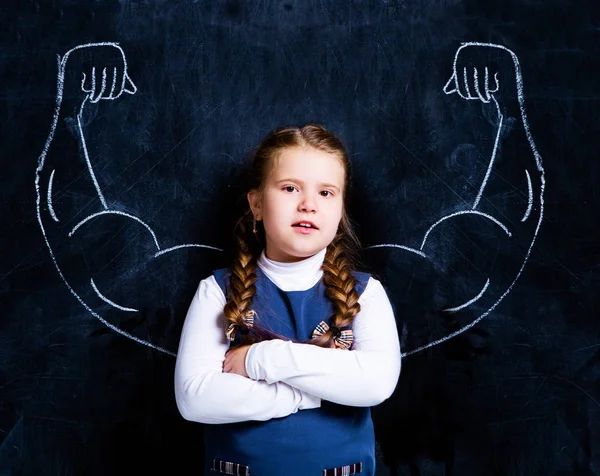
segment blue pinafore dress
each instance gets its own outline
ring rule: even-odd
[[[260,476],[348,476],[356,474],[363,476],[373,476],[375,472],[375,442],[373,425],[369,408],[346,406],[323,401],[320,408],[300,411],[283,418],[276,418],[266,421],[250,421],[237,423],[205,425],[205,476],[224,474]],[[321,280],[312,288],[302,291],[281,291],[258,267],[257,272],[256,293],[253,299],[252,308],[257,314],[256,323],[288,338],[300,341],[308,340],[316,326],[322,321],[328,322],[333,312],[333,306],[325,294],[325,286]],[[228,270],[222,269],[214,272],[215,278],[223,291],[227,296]],[[355,272],[356,288],[360,296],[364,290],[369,278],[368,274]]]

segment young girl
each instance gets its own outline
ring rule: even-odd
[[[185,419],[205,424],[205,473],[263,476],[375,475],[375,438],[369,407],[381,403],[393,393],[400,373],[400,350],[395,321],[390,303],[380,282],[366,274],[353,271],[352,256],[359,246],[344,207],[350,177],[348,159],[341,141],[317,124],[278,130],[263,140],[255,154],[248,194],[249,209],[234,230],[239,253],[229,269],[224,269],[201,281],[189,309],[182,332],[175,370],[175,391],[178,408]]]

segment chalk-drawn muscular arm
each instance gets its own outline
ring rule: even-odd
[[[101,308],[104,317],[109,313],[107,309],[126,314],[139,312],[133,293],[119,295],[123,282],[117,283],[114,278],[125,272],[135,275],[136,268],[141,268],[160,248],[154,232],[139,218],[113,208],[103,192],[103,184],[97,175],[94,164],[98,159],[89,148],[86,139],[100,102],[116,100],[125,95],[133,95],[138,90],[128,74],[125,54],[117,43],[95,43],[77,46],[58,58],[57,92],[55,109],[48,138],[38,160],[35,178],[38,221],[51,256],[60,276],[71,292],[91,313],[117,332],[131,336],[106,320],[99,314]],[[127,303],[113,296],[127,296]]]
[[[116,43],[93,43],[77,46],[58,58],[58,68],[56,104],[49,135],[38,161],[35,177],[37,214],[43,237],[59,275],[75,298],[95,317],[112,330],[139,343],[172,355],[176,344],[169,340],[177,338],[177,323],[171,315],[148,314],[147,309],[160,309],[160,299],[170,304],[179,290],[184,288],[174,279],[159,279],[165,276],[171,277],[175,269],[173,263],[183,254],[186,259],[191,249],[204,248],[222,252],[219,248],[194,243],[163,247],[153,229],[125,205],[105,195],[111,176],[97,173],[98,164],[110,164],[121,157],[102,157],[87,143],[98,136],[94,128],[94,120],[106,112],[102,104],[135,94],[137,89],[128,72],[127,62],[123,49]]]
[[[58,58],[57,93],[55,110],[48,138],[38,160],[35,176],[37,215],[44,239],[59,275],[75,298],[94,316],[114,331],[140,343],[172,355],[174,352],[162,347],[163,343],[177,337],[177,322],[169,316],[147,318],[147,309],[160,309],[159,298],[171,303],[183,287],[174,279],[160,279],[159,275],[172,277],[175,262],[183,255],[185,259],[193,249],[223,250],[211,246],[194,243],[163,247],[153,229],[124,203],[107,196],[104,191],[111,185],[110,173],[97,174],[99,168],[118,161],[120,157],[103,157],[88,144],[99,137],[93,126],[103,121],[93,121],[107,114],[104,104],[136,93],[137,89],[129,75],[125,53],[117,43],[91,43],[77,46]],[[161,341],[161,346],[153,344],[157,339]],[[119,122],[110,127],[120,127]]]
[[[443,88],[444,92],[461,100],[481,102],[482,116],[488,118],[491,130],[489,148],[482,153],[487,160],[486,170],[475,197],[469,206],[451,207],[451,211],[435,219],[425,233],[418,249],[397,245],[376,245],[402,248],[430,261],[438,276],[440,285],[435,293],[441,315],[446,315],[452,324],[445,335],[432,336],[429,342],[418,341],[413,348],[405,348],[405,356],[436,345],[469,329],[490,313],[510,291],[523,270],[535,241],[543,215],[544,172],[541,159],[531,135],[526,115],[521,70],[518,58],[511,50],[499,45],[483,43],[465,43],[456,51],[451,78]]]
[[[489,108],[488,117],[492,118],[492,137],[487,168],[472,205],[442,217],[427,230],[419,250],[437,263],[448,279],[456,281],[468,264],[479,268],[481,280],[478,286],[453,302],[451,296],[443,310],[448,313],[456,313],[476,303],[480,305],[477,318],[467,324],[459,324],[450,337],[472,327],[490,312],[508,294],[524,268],[541,223],[543,210],[544,173],[540,156],[531,135],[526,115],[520,62],[514,52],[502,46],[482,43],[465,43],[456,51],[452,76],[443,89],[446,94],[454,94],[466,101],[480,101],[483,107]],[[474,265],[464,256],[474,256],[473,247],[478,247],[487,260]],[[506,268],[496,263],[496,259],[515,258],[518,265],[509,273]],[[449,231],[450,226],[462,230],[462,239],[442,239]],[[474,238],[474,230],[484,230],[483,237]],[[506,256],[497,255],[501,247]],[[508,279],[502,274],[512,274]]]

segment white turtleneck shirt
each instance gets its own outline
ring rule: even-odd
[[[353,321],[353,345],[351,350],[332,349],[277,339],[254,344],[249,348],[245,362],[249,378],[222,371],[223,362],[230,343],[225,335],[226,321],[223,311],[226,298],[213,275],[200,282],[189,308],[183,327],[178,350],[174,377],[176,402],[180,412],[185,419],[202,423],[219,424],[284,417],[301,410],[318,408],[323,400],[350,406],[375,406],[390,397],[396,386],[400,372],[401,356],[396,323],[390,302],[384,289],[379,281],[371,276],[359,300],[361,309]],[[325,255],[325,249],[309,258],[295,263],[276,262],[267,258],[263,251],[258,261],[258,265],[270,281],[283,291],[300,291],[312,288],[323,276],[321,268]]]

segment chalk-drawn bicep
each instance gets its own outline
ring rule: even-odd
[[[497,260],[511,254],[513,233],[508,226],[492,216],[472,210],[451,214],[435,222],[426,232],[421,245],[421,250],[432,262],[437,272],[451,281],[460,277],[473,282],[473,289],[463,289],[465,296],[473,296],[481,290],[481,285],[488,279],[494,280],[495,271],[499,271]]]

